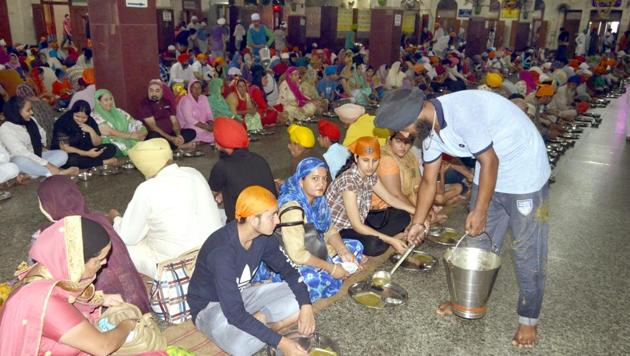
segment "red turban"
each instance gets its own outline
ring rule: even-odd
[[[576,109],[579,114],[582,114],[586,112],[589,108],[589,104],[586,102],[580,102],[576,104]]]
[[[580,63],[579,64],[579,60],[575,59],[571,59],[570,61],[569,59],[569,66],[575,69],[577,69],[578,68]]]
[[[236,120],[222,117],[214,120],[214,137],[217,144],[221,147],[231,149],[247,148],[249,144],[247,133],[242,123]]]
[[[184,63],[188,61],[189,57],[190,56],[186,53],[182,53],[177,57],[177,61],[181,63]]]
[[[340,139],[340,130],[338,126],[334,123],[328,120],[321,119],[318,123],[318,129],[321,136],[329,138],[333,142],[338,142]]]

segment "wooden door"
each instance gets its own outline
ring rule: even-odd
[[[39,41],[40,37],[47,36],[46,25],[44,10],[43,5],[39,4],[33,4],[32,9],[36,41]]]
[[[506,33],[505,25],[505,21],[501,20],[497,21],[496,20],[495,33],[495,47],[498,48],[504,47],[505,31]]]
[[[569,45],[568,56],[572,57],[576,45],[574,40],[576,36],[580,31],[579,25],[581,20],[582,12],[581,10],[572,10],[565,13],[563,26],[565,30],[569,32]]]
[[[517,33],[518,29],[518,20],[517,22],[516,20],[511,23],[511,29],[510,36],[509,47],[513,49],[514,50],[516,50],[515,46]]]
[[[517,51],[523,51],[527,46],[530,30],[530,23],[522,22],[518,22],[514,21],[512,24],[512,34],[516,29],[516,33],[514,38],[515,40],[514,46],[512,48]]]
[[[0,0],[0,38],[3,38],[8,44],[12,44],[12,40],[9,22],[9,16],[8,11],[7,4],[6,0]]]
[[[158,46],[159,51],[163,52],[167,49],[168,45],[174,42],[174,15],[173,10],[169,9],[157,9],[156,12],[157,19],[156,24],[157,24]]]
[[[88,6],[70,6],[70,12],[72,31],[72,38],[75,45],[79,50],[84,47],[87,47],[87,43],[86,24],[89,22],[88,17]]]
[[[467,55],[474,55],[482,53],[486,49],[487,35],[487,31],[485,27],[485,19],[480,17],[473,17],[468,20],[467,33],[467,42],[466,51]]]
[[[306,45],[306,18],[303,16],[292,15],[288,17],[288,31],[287,38],[288,44],[292,47],[296,46],[299,48],[304,49]]]

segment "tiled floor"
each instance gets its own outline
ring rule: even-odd
[[[628,207],[630,188],[626,184],[630,176],[630,144],[625,143],[625,127],[630,108],[627,97],[623,96],[604,109],[597,110],[605,119],[599,129],[588,128],[574,147],[563,156],[556,170],[557,182],[551,188],[551,224],[546,294],[539,330],[541,338],[539,346],[532,351],[520,351],[509,345],[517,323],[515,311],[517,289],[508,243],[503,250],[504,263],[491,298],[489,314],[481,320],[469,321],[454,317],[442,318],[435,314],[435,307],[448,296],[444,272],[441,265],[431,274],[417,274],[402,270],[396,273],[395,280],[409,291],[409,301],[405,306],[377,311],[364,309],[347,297],[317,315],[318,327],[321,332],[336,339],[345,355],[495,355],[518,354],[571,355],[630,355],[630,330],[627,319],[630,314],[630,280],[627,276],[630,266],[630,215]],[[31,234],[45,221],[37,206],[36,194],[37,184],[12,189],[14,198],[0,204],[0,281],[10,278],[16,265],[26,257]],[[80,186],[91,208],[104,211],[113,208],[123,211],[141,177],[136,171],[112,177],[96,177]],[[251,148],[268,159],[276,176],[285,176],[289,161],[285,134],[281,132],[253,144]],[[217,155],[212,152],[206,157],[185,159],[178,164],[196,167],[206,176]],[[446,225],[462,230],[464,213],[461,209],[453,213]],[[441,256],[443,249],[426,244],[423,248],[436,256]]]

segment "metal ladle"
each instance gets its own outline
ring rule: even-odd
[[[391,283],[392,275],[407,258],[409,256],[416,246],[416,244],[413,244],[407,248],[407,249],[401,257],[390,271],[379,271],[375,273],[372,277],[371,282],[372,287],[383,289],[383,287]],[[429,229],[425,228],[423,234],[426,239],[428,232]]]

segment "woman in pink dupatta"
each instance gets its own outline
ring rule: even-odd
[[[279,98],[278,102],[283,105],[283,110],[287,112],[289,123],[305,120],[315,115],[318,111],[317,103],[310,98],[303,94],[299,87],[300,78],[299,73],[296,67],[289,67],[284,75],[284,81],[282,81],[279,87]]]
[[[207,98],[202,93],[201,81],[194,80],[189,83],[188,90],[188,94],[181,99],[177,106],[177,119],[182,128],[194,129],[196,132],[196,140],[207,143],[214,143],[213,128],[213,114]]]
[[[116,305],[121,302],[119,295],[105,295],[95,289],[92,283],[100,267],[106,263],[111,246],[107,232],[97,222],[78,216],[69,216],[55,223],[43,232],[31,248],[28,255],[38,262],[27,269],[17,272],[20,282],[5,304],[0,317],[0,355],[68,355],[109,354],[119,349],[135,326],[136,320],[124,320],[112,331],[105,333],[98,330],[92,323],[100,316],[100,307]]]
[[[106,217],[102,213],[94,212],[89,210],[81,193],[76,184],[68,176],[52,176],[45,179],[38,188],[38,196],[41,207],[47,218],[57,221],[71,215],[79,215],[98,222],[108,233],[112,246],[112,250],[109,256],[107,265],[101,269],[95,282],[96,289],[108,294],[120,294],[124,301],[136,305],[143,313],[150,312],[148,296],[145,285],[130,258],[127,248]]]

